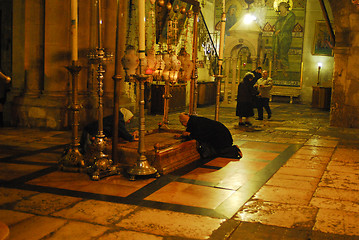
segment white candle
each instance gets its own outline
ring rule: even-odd
[[[71,0],[71,27],[72,45],[72,52],[71,57],[72,61],[77,61],[78,59],[78,18],[77,14],[78,10],[78,0]]]
[[[223,9],[221,21],[220,34],[220,38],[219,55],[219,74],[222,75],[222,66],[221,68],[223,61],[223,55],[224,47],[225,29],[226,18],[225,9],[225,0],[223,0]]]
[[[219,60],[222,60],[223,62],[223,56],[224,44],[225,30],[226,16],[224,12],[222,14],[221,24],[220,33],[220,38],[219,55]]]
[[[139,0],[139,49],[140,59],[144,59],[145,57],[145,0]]]

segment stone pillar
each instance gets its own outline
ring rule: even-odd
[[[44,92],[49,95],[65,96],[65,94],[69,88],[69,79],[68,72],[64,66],[70,65],[70,30],[70,21],[67,19],[70,19],[70,0],[54,0],[50,1],[45,1],[45,26],[44,63]]]
[[[41,4],[41,2],[35,0],[25,1],[25,20],[26,18],[25,27],[25,69],[26,78],[25,85],[25,93],[29,95],[34,95],[38,96],[43,89],[44,75],[44,67],[43,56],[44,52],[40,50],[44,49],[44,33],[42,30],[44,27],[44,5]]]
[[[330,123],[333,126],[359,128],[359,77],[357,73],[357,60],[359,57],[359,28],[358,24],[359,20],[359,11],[350,1],[340,2],[332,0],[330,2],[334,17],[334,21],[336,42],[334,50],[334,61],[335,65],[334,70],[332,95]]]
[[[228,94],[229,82],[228,78],[229,72],[230,60],[231,59],[227,57],[227,58],[224,59],[224,67],[225,71],[224,74],[224,98],[223,102],[226,103],[228,103]]]
[[[231,102],[234,102],[237,92],[236,86],[237,70],[237,59],[236,57],[232,57],[231,60],[231,65],[230,65],[232,70],[232,74],[231,79],[232,77],[231,84]]]

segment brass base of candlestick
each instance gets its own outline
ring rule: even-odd
[[[91,177],[91,179],[97,181],[105,177],[118,174],[119,170],[118,170],[117,166],[114,166],[113,162],[109,157],[104,151],[106,144],[106,142],[103,135],[97,135],[92,145],[90,146],[86,155],[86,159],[88,159],[86,163],[87,167],[87,171],[88,173]]]
[[[66,149],[65,150],[59,161],[59,166],[60,170],[64,171],[75,172],[84,172],[85,170],[85,164],[83,156],[79,151],[77,147],[74,147],[70,146],[70,148]]]
[[[128,169],[127,173],[129,174],[129,180],[133,181],[135,180],[135,176],[140,176],[155,175],[156,173],[156,177],[158,177],[160,176],[156,168],[153,167],[149,164],[145,155],[141,155],[137,162],[136,163],[132,168]]]

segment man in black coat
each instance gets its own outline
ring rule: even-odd
[[[203,117],[196,116],[183,113],[179,114],[179,119],[182,125],[186,127],[186,131],[181,135],[190,139],[195,139],[198,143],[198,150],[202,158],[207,158],[222,157],[239,159],[243,156],[241,152],[237,145],[233,145],[233,139],[231,134],[227,127],[221,123],[217,121]]]
[[[132,142],[133,141],[138,140],[138,132],[136,131],[132,134],[128,132],[125,125],[130,122],[133,117],[132,112],[125,108],[121,108],[119,112],[118,129],[118,136],[124,140]],[[92,143],[92,139],[97,135],[98,131],[98,121],[94,121],[84,127],[81,137],[80,142],[80,151],[84,154]],[[115,116],[111,115],[103,118],[103,131],[104,135],[108,138],[112,138],[113,120]]]

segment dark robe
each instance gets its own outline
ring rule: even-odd
[[[87,150],[88,144],[90,144],[89,138],[90,139],[96,136],[98,132],[98,121],[94,121],[84,127],[81,137],[80,142],[80,149],[83,153]],[[125,126],[124,116],[123,115],[121,111],[119,111],[118,132],[118,136],[123,139],[127,141],[134,141],[133,135],[130,134],[127,130]],[[108,138],[112,138],[113,126],[113,121],[114,117],[115,116],[112,115],[105,117],[103,119],[103,131],[104,135]]]
[[[255,107],[256,101],[256,96],[258,95],[258,91],[253,87],[253,84],[254,80],[250,81],[246,79],[243,80],[243,81],[239,83],[237,93],[237,101],[236,112],[236,116],[243,117],[250,117],[254,116],[253,106],[254,107]]]
[[[195,139],[199,144],[199,152],[203,158],[218,157],[224,157],[240,159],[239,153],[240,149],[236,146],[233,146],[233,139],[231,134],[227,127],[220,122],[203,117],[195,116],[191,115],[187,125],[186,131],[190,133],[190,138]],[[202,156],[201,152],[201,146],[203,151],[207,151]]]

